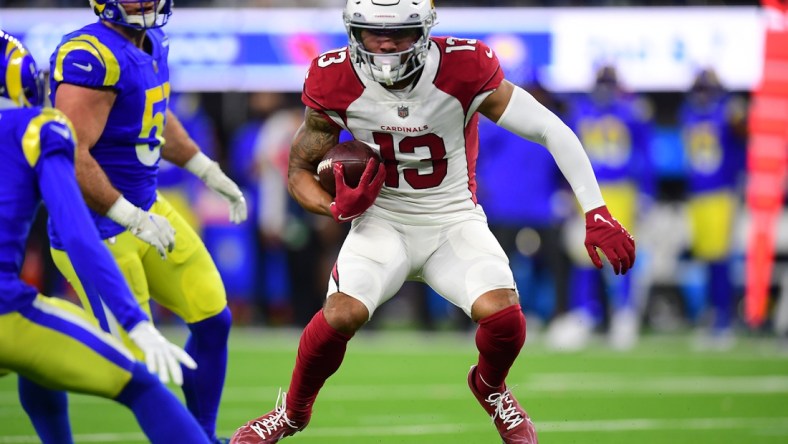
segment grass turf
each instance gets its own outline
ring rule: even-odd
[[[788,353],[781,352],[773,339],[741,338],[733,350],[722,352],[695,352],[688,336],[646,336],[634,352],[612,352],[599,343],[580,353],[558,354],[546,350],[538,338],[530,339],[507,380],[534,420],[542,443],[618,443],[767,444],[788,443]],[[362,332],[350,343],[346,359],[338,373],[328,381],[316,403],[314,416],[308,428],[285,442],[330,444],[347,442],[392,444],[499,443],[496,431],[466,387],[466,374],[476,355],[472,334],[426,334],[388,331]],[[218,426],[221,435],[229,436],[240,424],[273,408],[280,385],[286,389],[295,356],[298,332],[278,330],[234,329],[231,339],[230,365]],[[77,443],[146,443],[130,412],[112,401],[81,395],[71,395],[71,418]],[[33,443],[38,441],[16,398],[16,377],[0,378],[0,443]],[[181,330],[166,333],[176,339]]]

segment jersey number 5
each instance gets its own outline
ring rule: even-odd
[[[167,100],[170,94],[170,85],[168,81],[162,85],[146,90],[146,96],[145,107],[142,119],[141,131],[138,137],[138,141],[146,141],[136,145],[136,152],[138,160],[143,164],[147,166],[154,166],[159,159],[161,147],[164,142],[163,133],[165,122],[165,118],[167,107]]]

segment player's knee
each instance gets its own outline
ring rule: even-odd
[[[521,348],[525,340],[526,331],[525,324],[525,318],[519,305],[512,305],[508,307],[482,319],[479,322],[479,328],[485,330],[492,336],[501,341],[509,342]]]
[[[329,325],[340,332],[348,334],[353,334],[366,323],[369,318],[369,311],[363,303],[356,299],[342,293],[335,293],[328,298],[323,311],[324,316]]]
[[[135,401],[151,390],[157,389],[161,384],[158,378],[149,371],[145,365],[140,362],[136,362],[131,370],[132,376],[128,382],[123,388],[115,400],[124,405],[131,408]]]
[[[232,314],[228,307],[225,307],[221,312],[214,316],[205,320],[215,324],[217,332],[218,331],[226,332],[224,333],[228,335],[231,328],[232,322]]]
[[[195,323],[189,324],[189,328],[192,334],[197,340],[214,342],[220,345],[227,342],[232,323],[232,314],[227,306],[221,312],[209,318]]]
[[[512,306],[517,306],[519,309],[519,298],[516,291],[512,289],[496,289],[485,293],[481,296],[473,303],[471,311],[473,320],[477,322]]]

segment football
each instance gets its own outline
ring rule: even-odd
[[[358,184],[369,159],[373,158],[376,162],[380,163],[381,159],[377,152],[365,143],[357,140],[353,140],[337,144],[329,150],[318,165],[317,172],[321,186],[331,195],[335,197],[335,180],[333,167],[334,163],[341,163],[344,167],[344,174],[345,182],[351,187],[355,188]]]

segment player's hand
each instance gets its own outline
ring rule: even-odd
[[[372,205],[377,197],[384,183],[386,174],[383,163],[374,164],[379,163],[374,159],[369,159],[357,187],[353,188],[347,185],[344,178],[344,166],[338,162],[333,164],[336,187],[335,201],[330,204],[330,210],[335,220],[339,223],[348,222],[358,217]]]
[[[148,212],[141,209],[137,208],[138,212],[133,222],[128,228],[130,232],[140,239],[154,247],[163,259],[166,259],[166,253],[173,251],[175,243],[175,231],[166,218],[160,215]]]
[[[248,214],[246,201],[239,187],[227,176],[224,173],[216,162],[211,162],[210,165],[200,177],[206,185],[226,199],[230,205],[230,221],[236,224],[239,224],[247,219]]]
[[[201,179],[207,186],[219,194],[229,202],[230,206],[230,221],[237,224],[241,223],[247,219],[248,214],[246,201],[240,189],[221,169],[218,164],[201,152],[197,152],[183,167]]]
[[[173,251],[175,243],[175,231],[169,222],[166,218],[157,214],[151,213],[133,205],[122,196],[121,196],[109,210],[106,215],[112,220],[125,227],[135,236],[154,247],[163,259],[166,259],[166,253]]]
[[[162,384],[171,381],[180,386],[184,383],[181,364],[190,369],[197,369],[197,364],[183,349],[165,339],[157,329],[148,321],[141,321],[129,332],[129,336],[144,354],[147,367],[151,373],[157,374]]]
[[[613,267],[615,274],[625,274],[635,263],[635,242],[633,238],[610,213],[605,205],[586,213],[586,231],[585,246],[592,261],[596,267],[601,269],[603,264],[596,248],[601,249]]]

